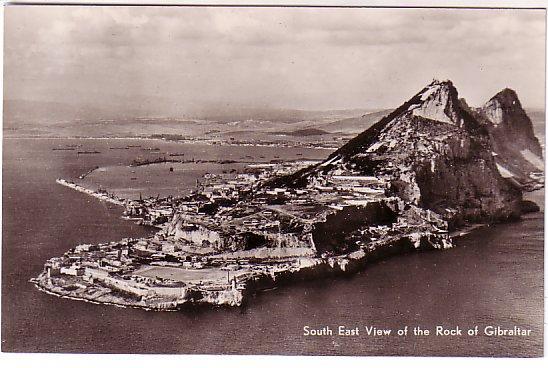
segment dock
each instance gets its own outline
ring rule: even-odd
[[[103,191],[95,191],[85,188],[74,183],[68,181],[64,179],[59,178],[56,179],[56,183],[70,188],[77,191],[91,196],[103,201],[114,204],[120,206],[125,206],[125,200],[116,197],[116,196],[107,193]]]

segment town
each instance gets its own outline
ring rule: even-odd
[[[414,206],[404,210],[405,204],[397,197],[386,195],[388,178],[360,175],[354,170],[343,170],[317,179],[313,186],[301,189],[272,185],[277,179],[308,167],[323,164],[313,161],[295,161],[282,163],[249,164],[242,173],[208,174],[196,182],[196,188],[186,197],[153,197],[134,200],[119,198],[103,189],[93,191],[68,180],[58,179],[58,183],[105,201],[124,207],[124,218],[159,229],[153,237],[140,239],[128,238],[105,244],[81,244],[71,249],[62,256],[47,260],[43,272],[33,281],[41,289],[64,297],[103,303],[152,309],[176,309],[186,304],[241,305],[249,292],[271,286],[280,280],[305,277],[319,273],[337,273],[351,271],[362,260],[406,238],[411,247],[450,247],[446,225],[435,213]]]

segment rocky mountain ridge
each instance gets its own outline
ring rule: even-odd
[[[274,179],[270,185],[276,186],[299,187],[312,186],[323,177],[337,175],[374,175],[390,183],[387,195],[398,196],[407,202],[435,212],[455,227],[471,222],[492,222],[518,218],[522,210],[522,189],[519,184],[502,176],[499,172],[493,140],[494,124],[482,116],[492,110],[488,106],[483,113],[470,109],[459,100],[458,92],[451,81],[439,81],[435,80],[398,108],[329,156],[325,161],[292,174]],[[509,126],[512,117],[505,108],[498,126]],[[510,112],[522,118],[520,103],[509,102],[514,108]],[[501,106],[506,107],[509,92],[505,92],[494,101],[502,100]]]
[[[514,181],[526,189],[535,189],[544,185],[544,165],[542,148],[538,139],[534,134],[532,121],[523,109],[516,92],[508,88],[506,88],[494,96],[481,107],[474,110],[474,115],[487,126],[490,137],[496,162],[501,175]]]

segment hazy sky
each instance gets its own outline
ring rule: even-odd
[[[56,101],[78,104],[118,106],[157,105],[168,110],[165,114],[211,106],[279,107],[312,109],[396,107],[433,79],[451,79],[470,104],[478,105],[506,86],[516,90],[525,106],[542,107],[544,102],[545,13],[541,10],[460,10],[281,8],[131,7],[70,7],[8,6],[5,11],[5,98]]]

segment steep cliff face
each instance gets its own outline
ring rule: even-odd
[[[506,88],[494,96],[479,109],[489,120],[492,124],[493,132],[499,140],[507,139],[506,141],[511,142],[516,146],[529,149],[537,156],[542,157],[542,149],[538,140],[534,134],[532,122],[522,107],[521,103],[515,91],[511,89]]]
[[[374,175],[390,183],[387,195],[396,195],[408,203],[432,210],[437,213],[454,226],[467,222],[477,222],[506,220],[520,216],[521,191],[500,175],[492,154],[493,150],[488,128],[463,106],[459,100],[457,91],[450,81],[434,81],[398,108],[329,156],[324,162],[275,181],[274,185],[309,186],[323,176],[342,175]]]
[[[542,148],[534,133],[532,122],[525,112],[515,91],[507,88],[495,95],[480,108],[475,111],[476,117],[486,125],[490,135],[496,162],[503,176],[511,178],[527,188],[532,188],[534,184],[541,184],[544,180],[540,173],[544,171],[544,163],[542,157]]]

